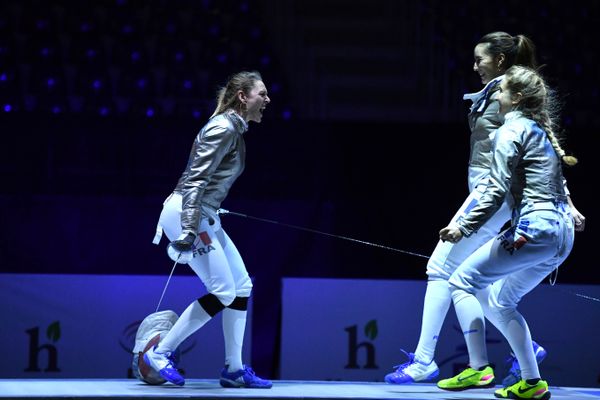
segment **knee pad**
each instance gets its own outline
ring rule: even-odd
[[[249,298],[250,297],[241,297],[237,296],[231,304],[226,307],[228,308],[241,311],[246,311]]]
[[[213,294],[209,293],[198,299],[198,301],[202,308],[212,317],[213,317],[225,308],[225,305]]]

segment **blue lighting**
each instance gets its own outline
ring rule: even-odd
[[[201,117],[202,113],[198,110],[193,110],[192,114],[195,119],[199,119]]]
[[[56,105],[55,104],[52,108],[52,113],[57,114],[61,113],[62,112],[62,108],[60,106]]]
[[[270,56],[266,55],[263,55],[261,58],[261,64],[266,66],[270,64],[271,60]]]
[[[147,84],[147,83],[146,79],[142,78],[140,78],[137,82],[137,86],[141,89],[145,88]]]
[[[98,90],[102,88],[102,81],[98,79],[94,79],[92,83],[92,88],[96,90]]]
[[[284,120],[288,120],[291,119],[292,115],[291,110],[287,109],[282,112],[282,117]]]
[[[218,25],[214,24],[210,26],[208,31],[211,36],[218,36],[220,31],[220,29]]]
[[[181,52],[179,51],[175,53],[175,60],[178,62],[180,62],[184,60],[185,58],[184,54]]]
[[[97,53],[95,49],[88,49],[86,52],[86,56],[89,58],[95,58]]]
[[[47,47],[45,47],[40,50],[40,54],[45,57],[49,55],[50,51]]]
[[[189,80],[185,80],[183,84],[183,87],[187,90],[191,89],[193,86],[192,82]]]
[[[148,107],[150,108],[147,108],[146,112],[146,116],[149,117],[149,118],[154,116],[155,112],[153,108],[152,107]]]
[[[217,55],[217,60],[218,62],[223,64],[227,62],[227,55],[225,54],[221,54]]]
[[[36,28],[39,30],[45,29],[48,25],[48,22],[45,20],[38,20],[36,23]]]
[[[53,87],[55,84],[55,79],[51,77],[47,79],[47,83],[46,81],[48,87]]]
[[[5,104],[3,108],[4,112],[11,112],[12,110],[12,105],[8,104]]]
[[[138,61],[141,57],[141,55],[139,51],[134,51],[131,53],[131,57],[132,61]]]
[[[110,111],[110,109],[109,108],[105,106],[101,106],[98,111],[101,116],[105,116],[109,115]]]
[[[7,80],[7,76],[6,73],[1,73],[0,76],[0,81],[5,81]]]

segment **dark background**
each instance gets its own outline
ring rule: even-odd
[[[587,218],[587,230],[577,235],[574,251],[560,269],[558,283],[599,284],[593,250],[598,210],[592,192],[598,181],[599,77],[598,67],[600,3],[580,1],[467,1],[461,2],[372,0],[368,1],[292,0],[272,1],[4,1],[0,3],[0,224],[0,271],[5,273],[146,274],[168,275],[171,265],[163,247],[150,244],[163,201],[173,188],[187,160],[191,142],[214,109],[214,93],[231,73],[249,68],[261,71],[272,100],[260,125],[251,123],[247,136],[247,167],[222,206],[237,212],[428,256],[436,244],[437,236],[467,195],[468,127],[462,93],[480,90],[482,84],[472,69],[472,50],[479,37],[496,30],[525,34],[536,42],[543,73],[563,100],[562,124],[566,132],[564,147],[580,159],[579,165],[565,170],[574,203]],[[223,224],[240,251],[255,282],[252,362],[259,373],[277,378],[281,277],[305,277],[425,280],[426,258],[238,216],[223,216]],[[176,274],[192,274],[182,266]]]

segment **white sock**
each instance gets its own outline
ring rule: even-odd
[[[222,321],[225,346],[225,364],[228,365],[228,372],[234,372],[243,368],[242,359],[242,348],[245,331],[247,311],[235,310],[236,309],[225,308],[222,313]]]
[[[533,350],[529,328],[523,316],[514,308],[504,308],[494,307],[490,304],[491,286],[489,286],[484,290],[477,292],[477,298],[483,308],[485,317],[498,329],[507,340],[520,365],[522,379],[531,379],[540,378],[539,368]]]
[[[514,354],[519,362],[521,372],[521,376],[523,380],[540,378],[539,368],[533,350],[530,331],[524,318],[515,308],[503,311],[499,320],[499,329],[506,338],[509,343]]]
[[[433,360],[436,346],[440,332],[451,302],[451,294],[446,280],[430,280],[428,282],[424,301],[421,332],[420,337],[415,354],[415,358],[421,362],[428,363]]]
[[[454,302],[454,306],[465,340],[469,354],[469,359],[470,367],[476,370],[489,364],[487,354],[487,350],[485,340],[485,324],[483,312],[480,304],[476,297],[460,289],[456,289],[452,291],[452,297]]]
[[[174,325],[164,338],[160,342],[156,349],[158,353],[172,352],[188,337],[196,331],[212,318],[211,317],[196,300],[188,306],[178,319]]]

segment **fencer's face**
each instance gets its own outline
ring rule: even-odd
[[[503,116],[507,113],[513,110],[518,103],[520,98],[520,94],[518,93],[516,94],[511,92],[507,86],[505,81],[502,81],[499,88],[498,101],[500,105],[499,110],[499,114]]]
[[[478,73],[481,79],[482,84],[485,85],[498,76],[502,75],[502,71],[499,65],[503,62],[498,57],[494,57],[491,53],[488,52],[489,43],[479,43],[474,50],[474,63],[473,67],[474,71]]]
[[[266,107],[270,102],[267,89],[265,85],[262,81],[256,81],[253,87],[247,95],[242,94],[242,100],[245,104],[246,115],[244,117],[246,121],[252,121],[260,123],[262,118],[263,113]]]

